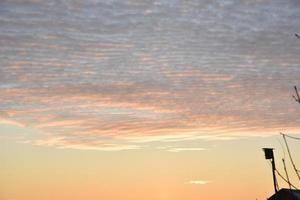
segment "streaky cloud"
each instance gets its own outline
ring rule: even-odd
[[[206,148],[194,147],[176,147],[178,148],[173,148],[167,149],[167,151],[176,153],[180,152],[189,151],[202,151],[207,150]]]
[[[1,54],[0,81],[0,114],[2,123],[33,128],[41,132],[41,140],[35,143],[39,145],[74,148],[100,148],[104,144],[115,144],[130,148],[136,145],[141,148],[149,143],[158,142],[168,143],[198,140],[213,141],[223,141],[249,137],[262,137],[275,134],[282,130],[300,131],[300,119],[295,103],[291,97],[293,86],[299,84],[300,45],[296,44],[293,33],[299,32],[300,22],[300,6],[294,1],[257,1],[253,0],[237,1],[232,0],[200,1],[195,0],[170,2],[162,0],[137,2],[133,0],[125,0],[121,2],[110,0],[101,2],[92,0],[80,1],[58,1],[13,0],[0,2],[0,50]]]
[[[186,183],[186,184],[197,185],[204,185],[210,183],[211,183],[211,181],[199,180],[191,180],[187,182]]]

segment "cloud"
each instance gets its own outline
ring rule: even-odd
[[[62,137],[52,137],[50,138],[44,139],[20,140],[21,143],[30,144],[38,146],[41,146],[54,147],[62,149],[69,149],[88,150],[92,150],[111,151],[132,150],[140,149],[139,145],[121,144],[106,143],[102,141],[96,141],[94,140],[89,142],[83,141],[69,140],[68,138]]]
[[[177,153],[177,152],[188,151],[199,151],[208,150],[205,148],[189,147],[176,147],[178,148],[173,148],[167,149],[167,151]]]
[[[23,124],[19,123],[16,121],[0,117],[0,124],[10,125],[20,127],[25,127]]]
[[[189,1],[168,2],[160,0],[156,2],[144,1],[138,4],[131,0],[126,0],[122,3],[114,1],[97,2],[88,0],[84,1],[25,1],[14,0],[0,2],[1,9],[0,18],[1,27],[0,50],[3,57],[0,62],[0,110],[7,114],[1,115],[2,123],[30,127],[45,133],[38,144],[49,145],[45,140],[60,147],[69,147],[70,140],[76,144],[72,144],[72,148],[96,148],[103,142],[109,144],[140,146],[152,142],[179,142],[195,140],[230,140],[244,137],[274,134],[283,129],[300,131],[300,120],[295,103],[291,97],[293,86],[299,84],[299,55],[300,45],[295,44],[294,32],[298,32],[300,12],[294,1],[256,1],[248,0],[237,2],[232,0],[202,1],[193,0]],[[57,137],[63,137],[63,140],[52,140]],[[99,143],[95,147],[93,140]]]
[[[211,183],[211,181],[199,180],[191,180],[187,182],[186,183],[186,184],[197,185],[204,185],[210,183]]]

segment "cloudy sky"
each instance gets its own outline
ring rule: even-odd
[[[300,32],[300,3],[296,0],[190,0],[186,1],[172,0],[85,0],[1,0],[0,8],[0,125],[2,145],[1,162],[5,163],[2,176],[13,185],[2,188],[3,199],[46,199],[46,189],[35,196],[20,191],[22,181],[27,181],[26,177],[13,177],[3,174],[17,168],[20,176],[26,172],[18,168],[21,161],[16,161],[12,157],[24,158],[29,156],[28,168],[32,170],[43,151],[50,152],[49,160],[58,158],[56,154],[62,155],[58,162],[65,163],[63,169],[67,170],[71,167],[66,162],[70,157],[84,153],[89,158],[81,169],[86,168],[97,153],[102,154],[101,161],[113,166],[112,157],[126,155],[119,168],[111,171],[107,169],[106,173],[111,174],[119,170],[134,169],[144,170],[145,166],[138,165],[130,160],[150,155],[160,171],[156,177],[168,177],[163,169],[171,169],[163,160],[177,153],[183,153],[171,166],[184,162],[191,163],[196,157],[201,159],[201,163],[195,164],[189,177],[179,173],[171,170],[172,177],[182,177],[182,192],[172,196],[164,187],[162,196],[151,196],[148,190],[152,185],[145,180],[141,194],[125,197],[129,199],[152,199],[212,198],[209,188],[199,193],[184,187],[202,187],[212,184],[216,187],[222,187],[221,183],[213,180],[219,172],[216,166],[222,164],[211,159],[218,153],[234,161],[242,155],[232,155],[232,152],[241,152],[246,145],[250,151],[259,151],[266,141],[275,146],[276,140],[271,140],[281,131],[293,134],[300,133],[300,107],[292,98],[294,85],[300,85],[300,40],[293,35]],[[263,199],[270,194],[272,187],[267,168],[262,168],[266,163],[260,158],[262,164],[258,171],[266,173],[263,188],[254,188]],[[91,189],[88,198],[116,199],[114,192],[98,193]],[[65,196],[57,190],[52,199],[75,199],[74,196]],[[239,198],[231,187],[231,194],[223,198],[234,199]],[[84,179],[89,186],[96,185],[79,175],[75,182]],[[124,183],[132,178],[131,173],[124,172]],[[49,173],[56,173],[59,170],[40,166]],[[242,198],[255,199],[257,193],[253,192]],[[118,175],[106,180],[118,182]],[[203,171],[204,177],[196,177],[198,171]],[[72,162],[76,165],[82,161],[79,157]],[[212,165],[216,172],[206,172]],[[204,164],[211,160],[216,164]],[[167,179],[167,183],[179,181]],[[101,170],[92,175],[105,173]],[[51,181],[45,188],[53,186]],[[226,181],[226,173],[221,174]],[[68,186],[65,182],[61,187]],[[186,166],[181,169],[189,170]],[[70,188],[63,191],[75,190]]]

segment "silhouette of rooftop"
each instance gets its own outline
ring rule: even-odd
[[[270,200],[300,200],[300,190],[286,189],[282,189],[280,190],[269,198],[267,199]]]

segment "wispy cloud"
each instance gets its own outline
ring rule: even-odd
[[[211,183],[211,181],[199,180],[191,180],[187,182],[186,183],[186,184],[197,185],[204,185],[210,183]]]
[[[170,148],[166,150],[170,152],[176,152],[174,153],[185,151],[199,151],[208,150],[205,148],[189,147],[180,147],[182,148],[176,147],[178,148]]]
[[[20,142],[34,145],[39,146],[43,146],[54,147],[64,149],[68,149],[89,150],[94,150],[111,151],[132,150],[140,149],[140,146],[136,145],[124,144],[120,144],[108,143],[101,141],[95,141],[95,140],[88,142],[83,140],[79,141],[73,140],[73,141],[63,137],[52,137],[50,138],[44,139],[20,140]]]
[[[123,4],[110,0],[99,3],[90,0],[73,2],[62,0],[62,4],[54,1],[27,1],[14,0],[0,2],[1,9],[0,18],[1,27],[0,50],[2,55],[0,73],[0,108],[6,115],[1,115],[2,123],[33,128],[45,133],[42,139],[61,147],[71,145],[53,138],[63,136],[64,140],[76,142],[71,148],[96,148],[92,140],[110,144],[142,146],[146,143],[158,141],[165,142],[175,142],[195,140],[230,140],[243,137],[274,134],[283,129],[300,130],[298,112],[291,97],[292,86],[299,84],[299,55],[300,45],[295,44],[293,34],[300,25],[300,8],[295,1],[243,1],[237,2],[232,0],[167,2],[159,0],[155,3],[148,1],[137,3],[131,0],[125,0]],[[39,141],[39,145],[50,145]]]
[[[0,117],[0,124],[10,125],[19,127],[23,127],[25,126],[21,123],[17,122],[17,121],[4,118]]]

